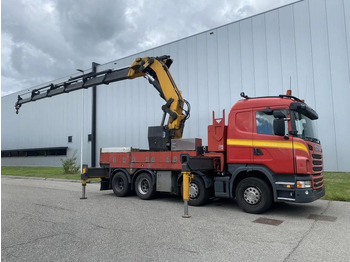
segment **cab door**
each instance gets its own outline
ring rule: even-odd
[[[274,121],[275,117],[273,113],[275,110],[279,110],[285,114],[289,118],[287,109],[279,108],[258,108],[253,110],[253,116],[254,120],[253,127],[253,143],[252,147],[253,159],[254,164],[266,166],[275,173],[280,174],[294,174],[293,147],[292,138],[289,138],[288,133],[288,120],[285,121],[285,136],[279,136],[274,134]]]

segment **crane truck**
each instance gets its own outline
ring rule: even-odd
[[[207,146],[203,146],[201,138],[182,139],[185,122],[190,115],[190,105],[183,97],[169,71],[172,61],[169,56],[137,58],[130,67],[114,70],[106,70],[98,73],[93,72],[69,79],[59,84],[53,84],[31,91],[30,96],[26,98],[19,96],[15,106],[17,113],[22,104],[84,88],[143,76],[154,86],[166,103],[162,107],[163,114],[160,126],[148,127],[149,150],[126,147],[100,148],[100,167],[84,167],[81,175],[83,180],[96,177],[101,178],[100,190],[111,190],[119,197],[125,197],[135,192],[139,198],[146,200],[154,198],[160,192],[182,195],[183,175],[184,166],[190,171],[192,178],[189,184],[189,204],[196,206],[205,204],[211,197],[235,199],[241,209],[249,213],[261,213],[269,209],[273,202],[284,202],[305,203],[314,201],[325,195],[323,175],[323,157],[321,144],[316,135],[315,122],[319,115],[302,100],[288,93],[284,95],[260,97],[250,97],[242,92],[241,98],[230,110],[226,124],[225,109],[220,119],[212,115],[213,123],[208,126],[208,137]],[[167,125],[164,123],[168,115]]]

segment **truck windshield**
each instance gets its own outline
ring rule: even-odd
[[[317,138],[316,128],[315,124],[315,120],[312,120],[308,117],[301,113],[294,111],[293,112],[295,121],[295,125],[297,132],[297,136],[302,139],[317,143],[319,143],[319,141]]]

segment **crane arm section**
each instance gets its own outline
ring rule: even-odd
[[[107,84],[114,82],[141,77],[144,77],[156,88],[160,95],[167,103],[161,107],[164,113],[162,125],[164,125],[166,113],[169,117],[167,127],[170,132],[172,138],[182,138],[184,124],[189,116],[189,104],[183,98],[181,92],[177,87],[168,69],[172,63],[170,56],[162,56],[160,57],[151,57],[137,58],[130,67],[113,70],[106,70],[96,73],[92,72],[75,77],[71,77],[66,81],[56,84],[50,84],[41,88],[32,90],[29,93],[23,94],[29,96],[23,98],[19,95],[15,106],[17,114],[20,108],[23,104],[58,95],[103,84]],[[188,110],[183,109],[186,102]]]

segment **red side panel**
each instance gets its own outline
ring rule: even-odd
[[[256,132],[253,136],[253,148],[260,153],[254,155],[254,163],[258,165],[263,165],[267,167],[275,173],[282,174],[293,174],[294,172],[293,153],[292,148],[293,144],[292,139],[284,139],[283,137],[272,135],[256,134]]]
[[[227,163],[242,163],[249,164],[253,162],[252,136],[253,124],[252,111],[248,109],[248,110],[241,111],[231,110],[228,122],[229,122],[227,139]]]
[[[294,137],[294,154],[296,158],[296,172],[299,174],[305,174],[320,175],[323,171],[323,156],[322,149],[321,145],[310,141],[305,141],[300,138]]]
[[[124,168],[134,170],[140,169],[163,170],[168,170],[181,171],[182,167],[180,155],[183,154],[187,154],[190,156],[196,156],[212,158],[214,162],[213,164],[214,166],[215,172],[220,172],[224,171],[224,153],[210,153],[203,155],[205,156],[199,154],[195,151],[172,151],[158,152],[148,151],[140,152],[134,151],[136,152],[113,152],[101,153],[101,165],[105,164],[109,164],[110,168]]]
[[[114,153],[112,152],[105,153],[101,153],[100,157],[101,161],[101,165],[104,164],[109,164],[111,168],[121,168],[142,169],[165,170],[181,170],[182,166],[180,156],[182,154],[187,154],[191,156],[195,156],[198,155],[196,151],[177,151],[155,152],[151,151],[141,152],[129,152],[125,153],[119,152]]]
[[[213,110],[213,124],[208,126],[208,151],[211,152],[225,152],[226,150],[227,129],[227,126],[225,126],[225,110],[223,110],[223,117],[221,118],[215,118],[215,114]]]

